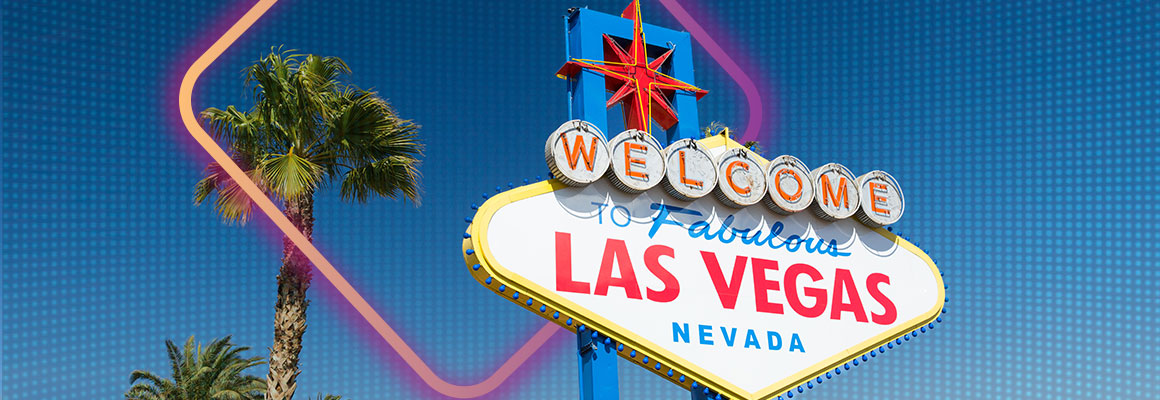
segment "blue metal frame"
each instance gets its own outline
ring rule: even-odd
[[[581,400],[619,400],[616,343],[594,331],[582,327],[578,329],[577,340]],[[576,9],[566,17],[566,50],[568,57],[578,59],[604,60],[603,34],[621,38],[632,38],[634,26],[630,20],[586,9]],[[589,121],[610,137],[615,134],[608,131],[607,93],[603,75],[584,69],[577,78],[568,80],[569,117]],[[669,60],[668,75],[695,86],[690,34],[651,25],[643,24],[646,45],[677,48]],[[654,137],[667,144],[682,138],[698,138],[700,133],[695,95],[677,92],[673,100],[673,106],[678,114],[679,122],[663,134],[654,131]],[[692,399],[708,398],[697,388],[693,388]]]
[[[578,355],[580,378],[580,400],[614,400],[619,398],[617,359],[618,354],[611,340],[595,332],[581,328],[577,335]]]

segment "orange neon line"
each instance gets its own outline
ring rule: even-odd
[[[635,64],[631,64],[611,61],[601,60],[581,59],[573,58],[570,60],[581,62],[596,63],[612,65],[627,66],[632,66]]]
[[[222,36],[191,65],[182,79],[178,96],[180,115],[185,126],[193,137],[242,189],[258,207],[306,256],[322,274],[425,383],[441,394],[456,398],[474,398],[490,393],[503,382],[553,335],[561,329],[549,321],[490,376],[483,381],[470,385],[458,385],[450,383],[435,374],[431,369],[380,315],[369,304],[302,233],[298,231],[281,211],[249,178],[242,170],[199,124],[192,109],[192,91],[197,80],[209,65],[213,62],[267,11],[278,0],[260,0],[248,11]]]
[[[691,85],[680,80],[663,73],[658,70],[652,70],[657,74],[672,80],[686,86],[683,90],[691,91],[695,91],[704,90],[700,88],[692,85]]]
[[[662,85],[668,87],[679,90],[683,90],[693,92],[699,91],[703,89],[689,84],[656,70],[651,70],[661,76],[668,78],[685,86],[671,85],[670,84],[658,83],[658,85]],[[596,63],[609,65],[630,66],[635,66],[631,64],[609,61],[571,58],[572,61],[588,63]],[[598,69],[593,66],[591,67]]]
[[[631,81],[635,83],[635,79],[632,78],[625,75],[620,74],[605,68],[595,65],[589,65],[588,68],[597,70],[602,72],[606,74],[612,75],[620,78],[626,81]]]

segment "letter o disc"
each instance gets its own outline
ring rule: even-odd
[[[594,182],[606,173],[611,159],[606,139],[601,131],[589,122],[578,120],[571,120],[563,124],[547,138],[545,149],[545,156],[547,164],[554,178],[570,186],[581,186]]]
[[[712,192],[717,183],[717,173],[712,156],[693,139],[686,138],[674,142],[665,149],[667,167],[662,185],[670,195],[681,200],[690,201],[700,198]]]
[[[849,169],[837,163],[829,163],[811,171],[811,182],[814,188],[815,196],[811,209],[819,218],[830,221],[848,218],[854,215],[859,207],[859,194],[855,178]]]
[[[757,157],[748,150],[743,148],[730,149],[718,156],[716,163],[716,169],[718,176],[718,183],[714,191],[716,197],[729,207],[741,208],[759,203],[764,198],[766,190],[766,181],[763,167],[759,163]]]
[[[858,177],[856,181],[859,189],[860,209],[856,212],[856,218],[861,222],[870,227],[880,227],[896,223],[901,217],[905,208],[904,196],[896,180],[890,175],[883,171],[875,170]]]
[[[810,169],[798,158],[788,155],[782,155],[772,160],[768,166],[765,175],[767,180],[768,194],[763,203],[773,211],[782,214],[789,214],[799,212],[809,208],[815,197],[815,192],[810,175]]]
[[[661,183],[664,178],[665,170],[665,159],[662,146],[653,136],[643,131],[634,129],[624,131],[612,138],[609,144],[611,152],[611,167],[606,173],[615,187],[629,193],[639,193],[652,188]]]

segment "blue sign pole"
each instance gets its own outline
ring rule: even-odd
[[[611,340],[590,330],[585,330],[577,333],[578,343],[578,356],[580,371],[580,400],[614,400],[619,398],[617,362],[617,352]]]
[[[578,358],[580,377],[580,400],[619,400],[616,343],[605,336],[581,326],[577,334]],[[634,27],[631,20],[586,9],[570,9],[566,18],[566,51],[570,60],[604,60],[604,33],[614,37],[632,39]],[[593,124],[610,138],[615,134],[609,131],[607,102],[608,96],[604,75],[588,70],[583,70],[568,80],[569,106],[569,117],[581,119]],[[648,46],[664,49],[675,48],[664,73],[687,83],[695,85],[692,61],[691,36],[687,33],[645,24],[643,28]],[[698,138],[700,133],[695,95],[677,92],[672,99],[673,107],[678,114],[679,122],[667,131],[655,134],[658,140],[667,144],[682,138]],[[692,391],[694,400],[707,398],[698,386]]]
[[[580,392],[580,400],[619,400],[617,361],[617,354],[610,346],[604,345],[596,333],[581,327],[577,334]],[[607,112],[605,108],[606,97],[603,77],[591,71],[584,71],[569,81],[569,105],[570,117],[584,120],[596,125],[602,132],[607,132]],[[569,58],[588,59],[603,59],[603,42],[599,28],[594,24],[581,24],[582,16],[593,12],[583,9],[572,11],[568,18],[568,42],[566,46]]]

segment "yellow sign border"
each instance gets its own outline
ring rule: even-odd
[[[917,317],[834,356],[804,369],[755,393],[750,393],[634,334],[612,322],[502,267],[488,252],[488,223],[500,208],[525,199],[570,187],[554,179],[516,188],[493,196],[480,207],[467,231],[469,235],[463,242],[465,261],[478,281],[500,295],[574,332],[582,325],[595,330],[625,346],[617,351],[621,357],[639,364],[645,359],[650,359],[647,369],[687,389],[696,382],[730,398],[760,400],[770,399],[898,338],[933,322],[941,313],[943,302]],[[938,298],[945,298],[944,284],[938,269],[929,256],[911,243],[884,229],[878,228],[873,230],[919,258],[929,266],[937,284]],[[657,369],[653,366],[659,363],[663,368]],[[682,382],[678,376],[689,377]],[[667,374],[669,370],[674,371],[671,377]]]

